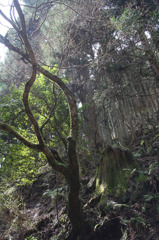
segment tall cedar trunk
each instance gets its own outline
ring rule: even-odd
[[[90,70],[87,64],[89,64],[88,60],[88,56],[84,53],[78,57],[81,59],[81,67],[74,69],[73,70],[70,74],[71,74],[74,83],[72,84],[76,86],[74,90],[79,99],[83,106],[86,105],[86,108],[84,108],[84,120],[83,129],[85,134],[88,141],[88,146],[93,149],[95,145],[99,142],[100,142],[100,138],[97,124],[96,113],[96,108],[95,103],[93,98],[94,96],[92,84],[90,77]],[[86,66],[82,66],[84,62]]]

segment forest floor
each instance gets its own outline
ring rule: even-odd
[[[140,164],[140,169],[133,170],[129,180],[129,187],[126,192],[116,197],[109,195],[103,197],[95,195],[88,186],[88,183],[93,176],[95,169],[90,169],[91,163],[88,170],[82,177],[82,185],[81,196],[85,217],[88,221],[90,226],[90,232],[81,240],[155,240],[159,240],[159,132],[149,130],[143,135],[138,135],[138,140],[131,144],[130,149]],[[64,240],[70,231],[70,226],[66,210],[68,188],[65,184],[64,180],[61,176],[50,169],[50,167],[46,166],[31,187],[18,188],[18,192],[22,197],[22,204],[19,211],[15,210],[16,214],[12,212],[13,218],[8,225],[1,227],[0,240]],[[11,215],[10,212],[5,214]]]

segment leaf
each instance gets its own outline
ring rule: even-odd
[[[134,180],[137,182],[137,183],[142,181],[146,181],[147,180],[147,176],[143,174],[139,174],[141,175]]]
[[[144,195],[145,200],[146,202],[151,201],[154,197],[150,195]]]
[[[135,172],[136,174],[137,169],[136,168],[132,170],[131,174],[132,176]]]
[[[144,140],[141,140],[140,144],[142,147],[145,142]]]
[[[155,135],[154,139],[153,137],[154,140],[158,138],[159,138],[159,134],[158,134],[156,135]]]
[[[138,152],[137,152],[133,154],[135,158],[140,158],[142,154]]]

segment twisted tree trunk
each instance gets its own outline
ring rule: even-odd
[[[52,74],[39,65],[36,61],[36,58],[30,43],[27,36],[26,29],[26,24],[25,19],[18,0],[14,0],[13,4],[19,16],[20,24],[13,21],[14,17],[10,20],[1,10],[0,13],[12,26],[16,31],[23,46],[23,48],[21,49],[13,45],[7,38],[0,35],[0,42],[4,44],[9,50],[13,51],[22,56],[32,67],[32,74],[28,82],[26,83],[25,88],[23,95],[23,101],[26,113],[34,129],[34,132],[38,142],[37,144],[33,143],[26,139],[18,133],[13,128],[6,124],[0,121],[0,129],[12,134],[15,137],[28,147],[44,154],[46,157],[50,166],[56,171],[60,172],[65,178],[69,186],[68,205],[68,215],[72,226],[72,230],[70,238],[75,240],[80,232],[83,222],[81,203],[79,195],[80,189],[80,185],[79,168],[76,151],[76,142],[78,134],[78,118],[75,98],[71,92],[62,80],[62,79]],[[57,84],[63,91],[65,95],[69,105],[70,115],[70,135],[68,138],[68,156],[69,164],[65,164],[59,161],[59,155],[58,158],[45,142],[42,136],[40,128],[37,121],[34,116],[29,106],[29,96],[31,89],[34,84],[36,77],[37,70],[44,75],[49,79]],[[25,52],[22,50],[25,49]]]

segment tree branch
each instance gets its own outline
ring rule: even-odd
[[[12,27],[16,30],[19,35],[20,33],[19,28],[17,27],[15,23],[8,18],[2,11],[1,9],[0,11],[0,15],[9,23],[10,23]]]
[[[77,112],[76,103],[75,99],[73,95],[66,85],[63,83],[62,79],[54,75],[48,71],[46,70],[38,64],[36,64],[36,59],[30,44],[27,38],[25,27],[25,21],[24,16],[20,8],[20,6],[18,0],[14,0],[14,3],[20,18],[22,29],[21,37],[23,38],[28,54],[23,52],[22,50],[16,47],[12,44],[11,45],[10,41],[1,35],[0,36],[0,42],[7,46],[10,50],[15,52],[19,54],[31,64],[35,71],[35,64],[36,66],[38,71],[44,75],[49,79],[57,84],[63,91],[67,99],[69,105],[70,113],[70,136],[75,140],[77,139],[78,133],[78,117]],[[41,138],[37,130],[36,132],[39,142],[43,143],[42,142]],[[26,85],[26,86],[30,92],[29,86],[30,85]],[[36,125],[30,115],[32,123],[34,122],[35,125]],[[35,126],[33,127],[36,128]]]
[[[49,79],[57,84],[63,91],[67,99],[69,105],[70,115],[70,136],[76,140],[78,135],[78,117],[76,103],[75,99],[72,93],[67,87],[62,80],[62,79],[57,76],[53,75],[53,74],[46,70],[38,64],[37,65],[37,70],[44,75]]]
[[[21,135],[15,130],[7,124],[0,121],[0,130],[2,130],[11,134],[19,140],[25,145],[30,148],[40,152],[43,150],[41,145],[39,144],[35,144],[29,141]]]
[[[53,93],[55,98],[55,102],[54,105],[51,110],[49,116],[46,120],[42,125],[40,128],[41,134],[42,132],[42,131],[45,126],[46,124],[47,126],[47,124],[50,120],[54,113],[57,105],[57,98],[55,88],[55,84],[53,84]]]
[[[22,11],[19,3],[18,0],[14,0],[13,3],[14,1],[14,5],[20,18],[21,26],[22,26],[22,30],[23,34],[27,35],[26,34],[26,28],[25,19]]]
[[[13,0],[14,4],[19,16],[22,28],[22,29],[23,30],[19,31],[22,38],[23,38],[25,46],[31,60],[31,64],[34,65],[36,62],[35,56],[29,41],[28,42],[28,38],[26,32],[26,25],[24,15],[22,11],[19,3],[18,0],[14,0],[14,2]]]
[[[30,58],[29,60],[29,55],[25,52],[20,49],[21,48],[16,47],[6,38],[2,35],[0,33],[0,43],[4,44],[8,49],[20,55],[20,57],[21,55],[23,60],[24,58],[27,62],[31,63]]]
[[[36,65],[34,65],[33,68],[32,75],[28,82],[26,83],[25,88],[23,95],[23,101],[25,108],[26,113],[34,127],[34,130],[39,142],[39,143],[41,146],[45,144],[44,143],[40,132],[39,126],[31,111],[31,109],[30,109],[28,101],[29,93],[33,84],[34,84],[36,77]]]

